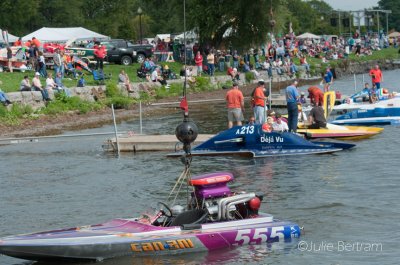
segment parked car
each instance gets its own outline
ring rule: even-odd
[[[107,61],[112,62],[119,63],[124,65],[128,65],[135,61],[139,63],[143,63],[146,57],[151,57],[154,51],[154,47],[149,44],[134,44],[129,41],[121,39],[112,39],[101,43],[107,47]]]
[[[135,61],[139,63],[143,63],[146,57],[151,57],[154,51],[154,47],[149,44],[134,44],[129,41],[121,39],[110,39],[112,40],[102,41],[101,44],[105,45],[107,49],[107,54],[106,61],[111,62],[128,65]],[[65,48],[81,57],[88,62],[94,60],[94,55],[93,50],[94,43],[90,43],[85,47],[71,47]]]

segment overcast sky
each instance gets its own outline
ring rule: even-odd
[[[349,10],[350,11],[361,10],[365,8],[371,8],[369,7],[377,6],[377,4],[379,0],[323,0],[327,3],[333,8],[336,9],[344,10],[345,11]]]

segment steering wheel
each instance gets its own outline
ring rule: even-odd
[[[164,203],[162,202],[158,202],[157,205],[158,206],[160,207],[160,210],[163,214],[164,215],[167,217],[172,217],[172,212],[170,208]]]

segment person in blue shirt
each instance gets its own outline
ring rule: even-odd
[[[330,91],[329,90],[329,89],[333,82],[333,75],[330,69],[330,68],[329,66],[326,70],[326,72],[323,78],[324,78],[325,85],[324,86],[324,92]]]
[[[285,92],[286,97],[288,116],[288,127],[290,132],[297,132],[298,114],[298,110],[297,103],[299,99],[299,94],[297,88],[298,82],[294,81],[291,85],[286,88],[286,94]]]

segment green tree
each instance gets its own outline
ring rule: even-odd
[[[380,0],[378,3],[379,9],[387,10],[391,10],[392,12],[393,13],[389,14],[388,21],[389,30],[400,30],[400,1],[396,0]],[[386,20],[385,15],[381,15],[383,16],[380,16],[381,22],[380,20],[381,25],[386,25]]]
[[[20,36],[28,33],[32,31],[37,29],[37,24],[36,24],[38,13],[37,11],[39,6],[40,0],[33,0],[29,1],[19,0],[0,0],[0,8],[1,12],[0,19],[0,26],[3,30],[7,29],[11,33],[14,35]]]

